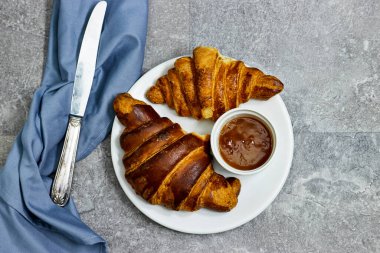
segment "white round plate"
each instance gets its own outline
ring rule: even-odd
[[[277,95],[267,101],[251,100],[239,107],[254,109],[269,119],[277,134],[277,146],[276,151],[270,163],[266,169],[257,174],[240,176],[224,170],[214,159],[213,163],[215,171],[227,177],[235,176],[241,180],[241,190],[236,207],[229,212],[219,212],[203,209],[194,212],[174,211],[161,206],[152,205],[136,194],[124,177],[124,169],[122,158],[124,153],[119,144],[119,138],[124,128],[115,116],[111,137],[111,152],[114,169],[120,185],[128,197],[139,210],[154,221],[168,228],[182,232],[197,234],[206,234],[222,232],[238,227],[253,219],[269,206],[279,193],[287,178],[292,162],[294,142],[291,121],[285,105],[280,96]],[[161,117],[167,117],[173,121],[179,123],[187,132],[196,132],[200,134],[210,134],[214,122],[207,120],[198,120],[188,117],[181,117],[166,105],[158,105],[150,103],[145,97],[146,92],[156,81],[159,77],[167,73],[169,69],[173,67],[176,57],[163,63],[152,69],[140,78],[129,91],[133,97],[152,105]]]

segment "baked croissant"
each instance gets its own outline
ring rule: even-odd
[[[127,93],[122,93],[117,96],[114,102],[114,109],[118,118],[125,128],[120,138],[120,144],[125,153],[123,159],[126,179],[136,192],[151,204],[159,204],[175,210],[195,211],[201,208],[207,208],[219,211],[229,211],[237,205],[237,198],[240,191],[240,181],[236,178],[226,178],[214,172],[209,155],[209,136],[202,136],[191,133],[187,133],[177,124],[164,117],[160,117],[151,106],[133,98]]]
[[[176,60],[173,68],[169,70],[167,74],[158,79],[154,86],[149,89],[146,95],[151,102],[159,104],[166,103],[169,107],[174,108],[180,116],[191,116],[197,119],[202,118],[216,120],[225,112],[229,110],[237,107],[242,103],[247,102],[250,98],[266,100],[279,93],[283,90],[283,85],[281,81],[274,76],[266,75],[258,69],[245,66],[244,62],[229,58],[221,55],[216,48],[208,47],[196,47],[193,52],[193,57],[182,57]]]

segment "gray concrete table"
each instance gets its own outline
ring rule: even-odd
[[[259,63],[282,80],[286,87],[282,96],[291,116],[295,135],[295,150],[293,164],[289,177],[282,191],[269,208],[252,221],[234,230],[214,235],[189,235],[166,229],[147,218],[135,208],[122,191],[115,176],[111,162],[109,137],[90,156],[76,166],[73,196],[76,202],[82,219],[109,242],[111,252],[318,252],[380,252],[380,33],[380,0],[280,1],[214,0],[151,0],[150,5],[149,24],[144,71],[172,57],[191,53],[193,47],[200,45],[212,45],[218,47],[223,54],[243,60],[247,63]],[[0,74],[0,165],[4,163],[12,142],[25,121],[33,93],[40,83],[45,56],[51,5],[48,0],[1,0],[0,5]]]

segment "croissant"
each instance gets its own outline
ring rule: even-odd
[[[193,57],[182,57],[176,60],[173,68],[170,69],[167,74],[158,79],[154,86],[149,89],[146,95],[151,102],[159,104],[165,103],[172,108],[181,116],[191,116],[197,119],[202,118],[216,120],[225,112],[229,110],[237,107],[242,103],[247,102],[250,98],[266,100],[279,93],[283,90],[283,85],[281,81],[274,76],[266,75],[258,69],[245,66],[243,62],[221,55],[216,48],[208,47],[198,47],[193,50]]]
[[[162,205],[174,210],[194,211],[204,207],[218,211],[229,211],[237,205],[237,198],[240,191],[240,181],[236,178],[226,178],[214,172],[209,154],[209,136],[202,136],[192,133],[186,133],[179,125],[164,117],[160,117],[151,106],[135,99],[126,92],[118,95],[114,101],[114,109],[118,118],[125,128],[120,138],[120,144],[125,153],[123,157],[123,162],[125,169],[125,177],[137,194],[152,204]]]

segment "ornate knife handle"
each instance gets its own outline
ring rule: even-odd
[[[54,203],[60,206],[65,206],[70,196],[71,187],[75,161],[78,141],[80,132],[82,118],[76,116],[70,115],[68,126],[61,155],[51,191],[51,197]]]

